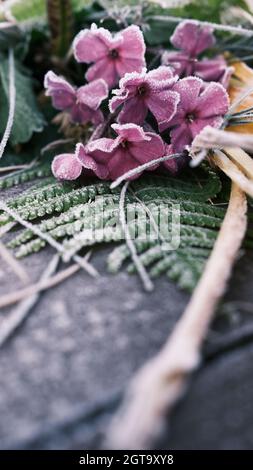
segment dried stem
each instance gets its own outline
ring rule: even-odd
[[[29,277],[25,269],[21,264],[12,254],[5,246],[0,240],[0,257],[10,266],[12,270],[17,276],[24,284],[28,284],[29,280]]]
[[[2,158],[4,151],[11,133],[12,128],[14,120],[15,108],[16,95],[15,80],[15,69],[14,56],[13,49],[9,49],[9,85],[9,111],[8,118],[5,131],[0,144],[0,159]]]
[[[17,212],[9,207],[5,202],[0,200],[0,209],[7,213],[17,222],[21,225],[30,230],[36,235],[43,240],[44,240],[57,251],[58,251],[62,256],[65,252],[64,246],[58,242],[48,233],[42,232],[38,226],[33,224],[28,221],[23,219]],[[99,274],[95,268],[84,258],[84,259],[77,255],[72,255],[71,258],[84,269],[87,273],[93,277],[97,277]]]
[[[80,265],[76,264],[72,264],[71,266],[61,271],[55,275],[51,277],[44,277],[38,282],[27,287],[8,294],[4,295],[0,297],[0,308],[6,307],[36,294],[41,291],[48,289],[60,283],[77,272],[80,268]]]
[[[224,293],[231,271],[234,262],[238,254],[247,226],[247,203],[245,195],[237,185],[233,183],[228,209],[212,252],[201,278],[186,309],[167,342],[159,353],[145,365],[134,378],[122,407],[114,419],[109,430],[107,444],[109,448],[132,449],[149,448],[153,440],[160,432],[165,421],[165,416],[182,395],[185,389],[186,381],[190,373],[200,364],[200,348],[214,314],[217,304]]]
[[[16,330],[23,322],[27,317],[38,300],[39,300],[40,292],[39,290],[35,291],[21,302],[8,316],[4,318],[0,325],[0,347],[2,347],[5,343],[12,335]],[[55,254],[51,261],[47,266],[40,279],[40,282],[44,281],[48,279],[53,275],[57,268],[60,258],[58,254]]]
[[[154,287],[152,281],[151,281],[147,272],[139,257],[134,243],[131,237],[128,227],[125,214],[125,197],[129,182],[126,182],[123,187],[121,191],[119,205],[119,217],[122,228],[125,235],[125,240],[129,250],[131,254],[132,260],[142,281],[144,287],[146,291],[152,291]]]
[[[227,32],[240,35],[241,36],[251,37],[253,36],[253,32],[251,29],[243,28],[240,26],[234,26],[226,25],[204,21],[196,20],[194,21],[200,25],[207,26],[209,26],[216,30]],[[186,20],[185,19],[185,18],[180,17],[163,15],[164,16],[158,15],[151,15],[153,16],[146,17],[146,21],[152,20],[170,23],[179,23]]]
[[[244,168],[244,174],[240,169],[237,164],[233,163],[222,151],[216,150],[214,155],[211,157],[211,161],[217,166],[235,183],[245,192],[250,196],[253,197],[253,180],[248,178],[246,175],[246,171]],[[234,153],[235,155],[235,148]]]

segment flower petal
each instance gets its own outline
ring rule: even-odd
[[[123,76],[127,73],[136,72],[141,72],[143,67],[146,63],[138,58],[128,58],[120,56],[115,62],[116,69],[119,77],[125,77]]]
[[[206,49],[209,48],[215,44],[215,39],[213,35],[213,28],[207,25],[203,26],[196,21],[192,20],[187,20],[180,23],[175,30],[171,38],[171,42],[177,49],[181,49],[185,51],[192,56],[197,56]]]
[[[146,99],[147,106],[155,117],[158,123],[158,125],[162,123],[169,122],[173,117],[176,113],[178,104],[180,100],[180,96],[177,92],[169,90],[165,90],[158,93],[149,94],[151,95]]]
[[[77,90],[77,96],[78,102],[84,104],[93,110],[97,110],[101,104],[101,103],[108,95],[108,87],[106,83],[103,79],[97,79],[88,84],[81,87]]]
[[[86,151],[89,155],[94,156],[99,163],[108,163],[108,162],[110,158],[118,147],[120,142],[119,143],[119,139],[102,138],[89,142],[86,146]]]
[[[180,75],[178,76],[192,75],[193,68],[194,64],[194,59],[191,59],[188,54],[180,51],[181,52],[171,52],[165,51],[162,56],[162,64],[166,65],[174,69],[174,73]]]
[[[57,109],[62,110],[68,109],[74,104],[76,96],[76,92],[75,88],[71,85],[63,78],[56,75],[53,71],[49,71],[45,76],[44,81],[44,86],[46,89],[46,94],[52,97],[53,106]]]
[[[187,77],[180,80],[174,85],[173,90],[178,92],[180,95],[180,105],[179,107],[185,111],[190,111],[195,108],[196,104],[197,104],[199,95],[201,90],[203,86],[203,81],[197,77]]]
[[[128,123],[132,123],[140,125],[142,125],[146,117],[148,110],[144,100],[135,97],[128,99],[125,103],[122,110],[119,115],[117,120],[121,124]]]
[[[114,180],[118,178],[120,176],[132,169],[136,168],[138,166],[138,162],[135,159],[129,152],[124,149],[120,147],[119,147],[113,156],[110,160],[108,164],[108,166],[110,174],[110,179]],[[128,179],[134,179],[140,175],[136,176]]]
[[[204,90],[199,97],[197,107],[196,105],[195,111],[197,111],[199,117],[203,118],[222,115],[223,117],[227,113],[229,106],[229,98],[227,93],[224,87],[220,83],[211,82],[206,86]]]
[[[184,150],[186,146],[191,144],[192,140],[193,140],[190,127],[186,124],[183,122],[181,125],[171,131],[171,143],[175,151],[176,152],[180,152]]]
[[[139,62],[141,67],[145,66],[145,60],[144,56],[146,48],[144,40],[143,35],[139,27],[135,25],[131,25],[119,33],[123,38],[123,42],[119,47],[120,56],[124,58],[131,59],[137,59]]]
[[[100,163],[95,160],[95,158],[88,154],[83,144],[79,143],[76,147],[75,155],[77,160],[81,163],[82,167],[87,170],[91,170],[95,175],[101,179],[107,179],[109,175],[109,171],[106,165]]]
[[[175,74],[172,68],[168,66],[163,65],[161,66],[148,72],[147,76],[148,80],[152,83],[153,81],[157,82],[158,80],[157,86],[162,83],[164,85],[165,83],[169,85],[170,85],[176,81],[178,77],[175,77]]]
[[[161,157],[165,155],[165,145],[163,141],[160,136],[154,133],[146,133],[150,139],[149,141],[135,142],[128,148],[132,156],[136,159],[139,164],[143,164],[145,163]],[[156,167],[152,167],[153,170]]]
[[[78,178],[81,174],[82,170],[82,166],[78,160],[76,158],[74,154],[62,154],[55,157],[52,163],[52,170],[53,174],[57,179],[66,180],[74,180]]]
[[[115,61],[110,59],[111,58],[106,57],[99,60],[89,67],[88,71],[87,71],[85,76],[88,82],[92,81],[96,79],[104,79],[108,86],[110,88],[116,84],[118,80],[118,74],[116,68]]]
[[[223,121],[223,118],[219,116],[215,116],[213,117],[202,119],[198,119],[193,122],[190,126],[191,130],[192,138],[194,138],[200,133],[203,128],[209,125],[213,127],[218,128],[220,127]]]
[[[179,157],[175,158],[172,158],[163,162],[163,166],[171,173],[174,175],[177,174],[178,170],[178,163]],[[175,153],[176,153],[172,145],[166,145],[165,152],[166,155],[172,155]]]
[[[81,30],[75,38],[73,44],[73,48],[75,59],[79,62],[83,62],[87,63],[94,62],[103,58],[108,54],[108,51],[112,42],[112,38],[111,33],[107,30],[103,28],[97,28],[96,25],[92,25],[91,29],[87,29]]]
[[[81,123],[83,124],[92,120],[92,111],[85,105],[80,105],[77,103],[71,108],[70,117],[71,115],[71,120],[75,123]]]
[[[123,78],[120,79],[119,84],[119,89],[113,89],[112,93],[117,96],[113,96],[109,103],[109,108],[110,112],[114,112],[118,106],[122,105],[129,97],[133,97],[136,95],[136,91],[137,87],[142,85],[145,81],[146,69],[144,68],[141,73],[135,72],[130,73],[126,73]]]
[[[201,78],[206,81],[219,81],[224,72],[226,68],[226,63],[223,57],[224,56],[219,56],[213,59],[203,59],[203,60],[196,63],[195,68],[195,74]]]
[[[138,142],[149,141],[151,140],[150,133],[145,133],[145,132],[142,127],[132,123],[127,123],[129,124],[114,124],[111,126],[119,136],[122,140],[126,140],[130,142]]]

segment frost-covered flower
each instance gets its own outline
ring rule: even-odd
[[[180,51],[170,52],[166,51],[162,57],[162,63],[165,65],[173,66],[176,73],[181,77],[195,75],[207,81],[219,81],[226,87],[228,86],[228,82],[232,73],[233,69],[232,67],[227,67],[226,62],[221,54],[212,59],[208,59],[198,60],[198,56],[207,49],[215,44],[215,38],[213,34],[213,30],[211,26],[205,25],[204,26],[193,20],[185,20],[177,26],[174,33],[171,38],[171,42],[176,49]]]
[[[146,132],[139,126],[131,123],[122,125],[117,124],[113,124],[112,127],[118,135],[115,139],[107,138],[103,138],[92,141],[87,144],[85,148],[79,146],[78,158],[85,169],[92,169],[100,178],[114,180],[126,172],[152,160],[161,157],[165,155],[165,146],[163,141],[159,135],[151,132]],[[154,170],[157,166],[157,164],[150,169]]]
[[[102,78],[106,81],[109,87],[113,86],[118,82],[119,78],[124,76],[128,72],[140,72],[145,65],[145,45],[142,33],[138,26],[132,25],[117,33],[113,36],[107,29],[99,28],[94,23],[90,29],[85,29],[79,32],[74,41],[73,46],[75,58],[78,62],[93,63],[86,73],[86,78],[89,82],[95,79]]]
[[[82,170],[82,166],[78,159],[76,158],[75,154],[65,153],[66,154],[61,154],[55,157],[52,163],[52,172],[54,176],[58,179],[63,180],[74,180],[78,178],[81,174]]]
[[[147,73],[145,68],[141,73],[134,72],[126,74],[120,81],[118,90],[112,90],[115,95],[110,101],[109,106],[111,112],[114,112],[118,107],[124,105],[118,117],[118,122],[123,123],[130,123],[143,124],[149,109],[154,116],[159,124],[167,123],[175,114],[179,100],[179,94],[173,90],[173,86],[179,78],[174,75],[169,67],[162,66]]]
[[[56,75],[53,71],[49,71],[45,76],[44,83],[46,90],[46,94],[52,98],[53,105],[56,109],[68,111],[73,122],[80,123],[92,122],[92,123],[97,124],[103,121],[103,114],[99,108],[102,102],[108,95],[108,87],[106,83],[102,78],[86,85],[76,88],[70,84],[63,78]]]
[[[162,126],[161,130],[165,130],[168,126],[171,130],[171,143],[173,148],[176,152],[180,152],[184,150],[186,146],[190,145],[193,139],[205,126],[210,125],[217,128],[222,124],[224,116],[227,113],[229,105],[229,99],[226,91],[221,84],[212,82],[207,84],[197,77],[187,77],[180,80],[175,84],[174,88],[180,95],[180,101],[176,113],[167,126]]]

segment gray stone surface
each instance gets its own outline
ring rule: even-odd
[[[151,294],[144,293],[136,276],[130,276],[123,272],[115,276],[108,274],[105,268],[105,261],[109,248],[97,252],[91,260],[102,275],[97,279],[90,278],[84,271],[80,271],[70,279],[43,294],[28,318],[0,350],[0,448],[40,448],[49,449],[89,448],[99,447],[103,435],[106,431],[108,421],[120,401],[121,395],[133,373],[160,348],[182,312],[190,296],[177,288],[164,277],[155,281],[156,290]],[[253,276],[252,254],[248,254],[239,260],[225,302],[227,313],[220,314],[213,324],[204,349],[203,365],[190,382],[188,392],[175,409],[168,429],[159,445],[174,448],[252,448],[252,427],[253,417],[252,404],[253,316],[253,293],[251,285]],[[50,248],[23,261],[32,280],[37,280],[54,254]],[[21,285],[9,268],[1,263],[0,294],[9,292]],[[1,310],[0,320],[9,316],[14,308]]]

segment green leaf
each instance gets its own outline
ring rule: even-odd
[[[16,62],[15,67],[16,102],[15,107],[15,114],[14,121],[10,138],[10,143],[13,145],[26,142],[31,138],[33,132],[41,132],[45,124],[44,118],[37,105],[33,89],[33,81],[31,77],[25,74],[25,69]],[[1,83],[0,90],[0,110],[1,114],[0,127],[0,133],[4,132],[8,117],[9,105],[9,70],[8,61],[5,57],[0,64],[0,79]]]
[[[129,223],[129,232],[135,235],[141,226],[147,234],[151,233],[151,220],[142,206],[141,211],[139,201],[148,208],[154,218],[163,205],[169,209],[161,212],[168,217],[168,224],[164,218],[164,228],[171,227],[171,210],[175,203],[180,204],[180,230],[181,242],[178,249],[171,251],[163,251],[161,239],[149,237],[145,240],[134,237],[134,242],[141,259],[153,277],[165,274],[183,288],[190,290],[195,286],[207,258],[212,248],[225,213],[225,209],[210,203],[208,199],[216,197],[221,188],[220,180],[216,173],[205,165],[201,169],[186,171],[179,179],[167,175],[147,174],[138,180],[131,182],[131,191],[126,194],[127,210],[133,217]],[[120,187],[111,191],[109,182],[97,182],[83,186],[70,183],[64,185],[51,179],[42,186],[34,187],[8,202],[9,207],[19,214],[23,219],[32,221],[42,233],[46,233],[63,244],[66,259],[86,247],[103,243],[121,243],[112,252],[108,260],[108,269],[112,272],[117,272],[130,257],[130,253],[124,241],[124,235],[119,220],[119,209]],[[17,249],[16,256],[23,257],[43,249],[46,245],[45,240],[34,235],[31,229],[23,229],[9,241],[9,248]],[[3,212],[0,216],[0,225],[6,225],[13,219],[7,214]],[[21,181],[25,181],[27,169],[21,173]],[[130,263],[128,271],[133,272],[135,267]],[[34,176],[29,169],[27,180]],[[3,188],[14,182],[8,179]],[[18,182],[18,174],[13,178]],[[158,227],[164,233],[163,226]]]

